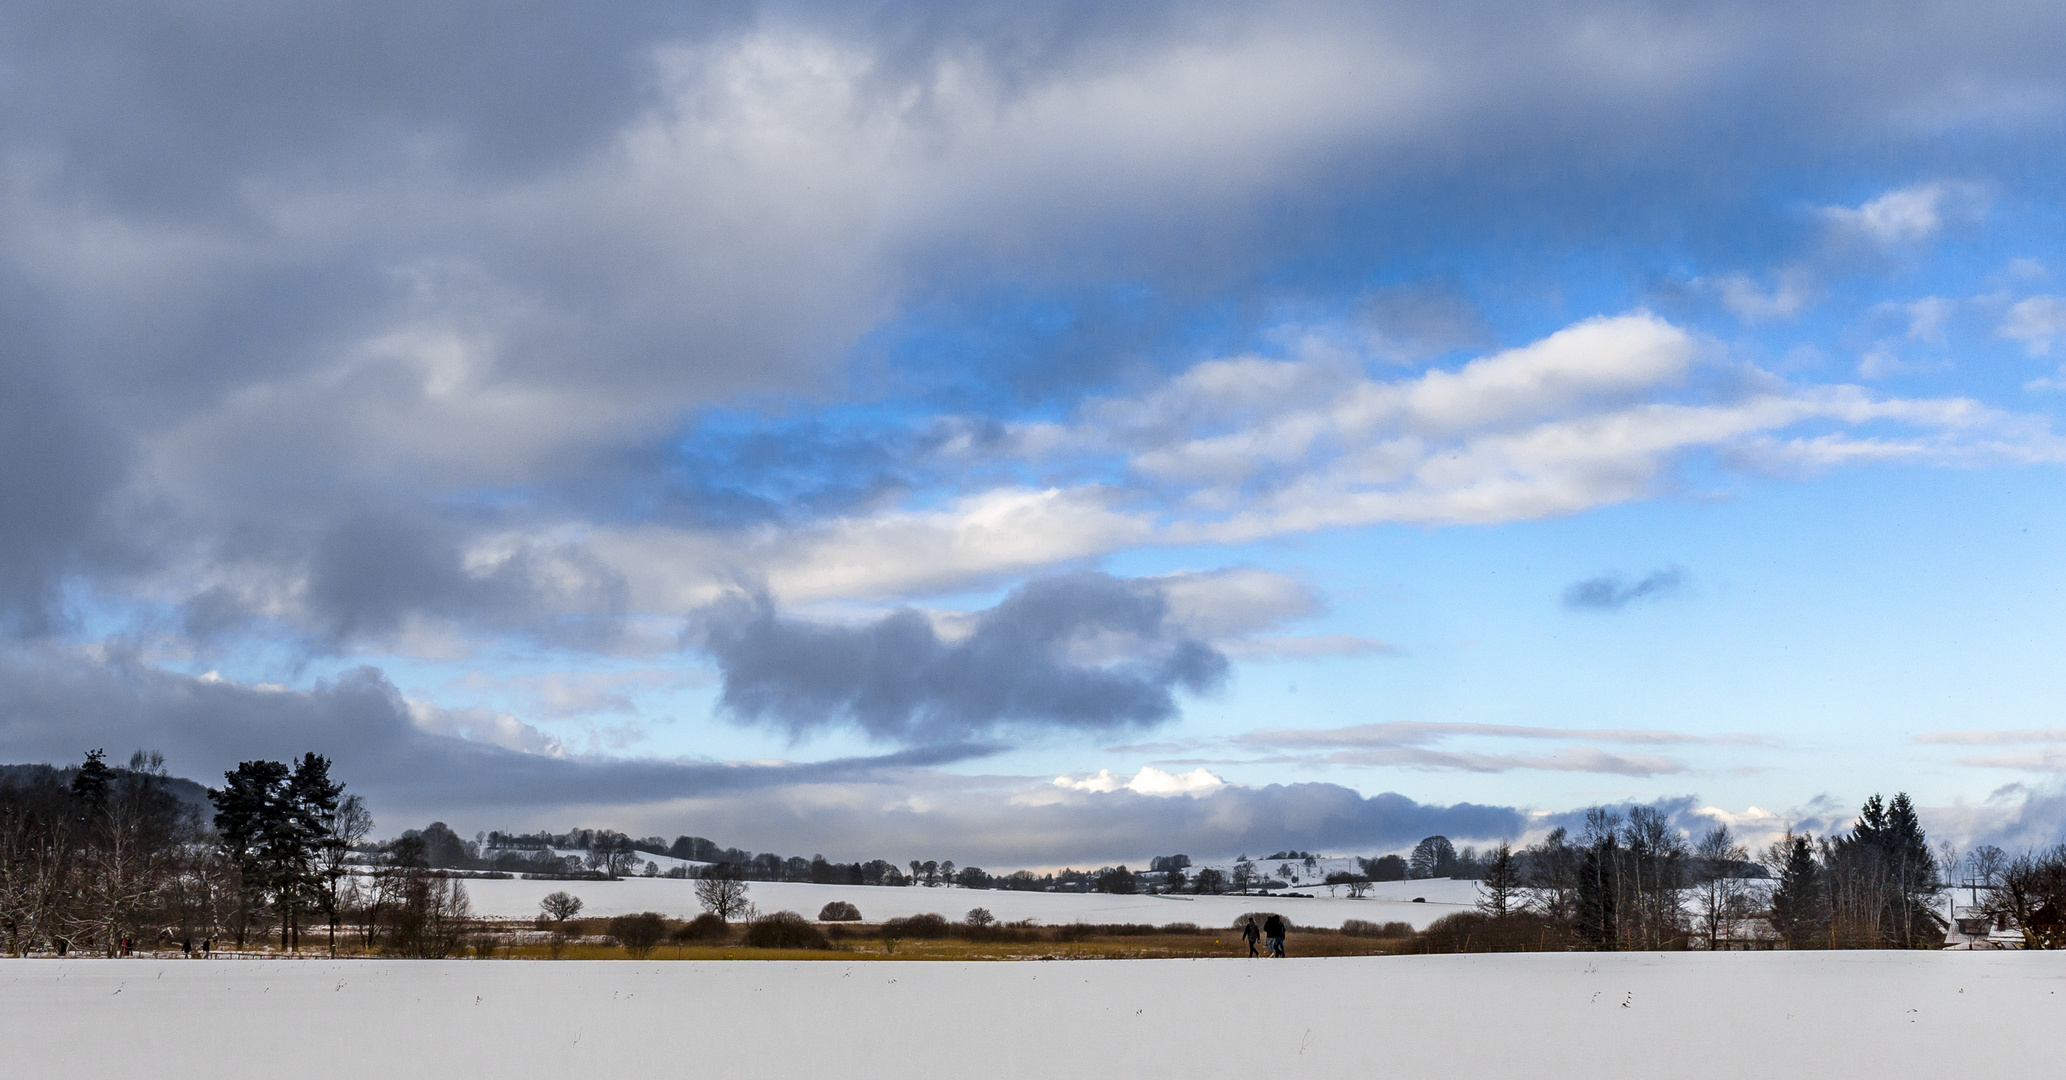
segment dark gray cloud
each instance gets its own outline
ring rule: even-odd
[[[526,753],[424,731],[399,692],[376,669],[360,668],[305,691],[269,690],[223,681],[185,677],[119,658],[112,664],[47,652],[0,659],[0,761],[64,764],[79,760],[88,749],[104,748],[121,758],[132,748],[164,749],[172,771],[209,784],[241,760],[292,757],[311,750],[334,759],[337,775],[366,796],[378,812],[408,817],[424,815],[575,814],[587,807],[648,804],[800,785],[848,783],[984,755],[996,747],[962,743],[871,757],[788,765],[738,765],[712,762],[568,758]]]
[[[1153,726],[1177,715],[1174,691],[1206,692],[1221,683],[1230,667],[1223,654],[1174,627],[1160,584],[1085,572],[1030,582],[971,619],[964,635],[946,640],[926,615],[906,608],[857,627],[809,622],[782,615],[766,596],[736,596],[701,613],[698,643],[715,658],[724,677],[720,708],[742,721],[771,724],[798,736],[831,725],[852,724],[876,739],[916,744],[964,741],[1004,729],[1053,729],[1101,732]]]
[[[1682,568],[1671,567],[1654,571],[1633,584],[1618,575],[1603,575],[1576,582],[1565,590],[1562,601],[1566,607],[1579,610],[1616,611],[1638,601],[1662,599],[1680,593],[1688,580]]]
[[[60,600],[60,584],[67,573],[84,568],[93,555],[120,566],[104,524],[109,501],[127,466],[128,443],[42,354],[33,319],[11,327],[0,343],[0,469],[0,633],[46,633],[67,621]]]
[[[1068,792],[1022,778],[954,776],[931,767],[983,756],[998,747],[967,742],[869,757],[780,765],[547,757],[428,733],[413,722],[408,704],[377,670],[358,669],[303,693],[185,677],[119,659],[112,665],[52,651],[0,660],[0,761],[67,764],[102,746],[121,758],[132,747],[164,747],[172,772],[209,784],[242,759],[282,759],[311,750],[333,758],[336,775],[366,797],[388,833],[438,817],[470,830],[588,822],[640,832],[697,832],[755,848],[858,858],[933,852],[994,866],[1113,862],[1171,850],[1226,854],[1275,846],[1357,850],[1384,850],[1438,831],[1459,839],[1517,836],[1527,823],[1513,808],[1468,804],[1432,806],[1392,792],[1367,797],[1337,785],[1317,783],[1224,788],[1203,797]]]

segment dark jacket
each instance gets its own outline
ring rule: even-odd
[[[1285,936],[1285,925],[1277,915],[1271,915],[1264,924],[1264,935],[1272,938],[1281,938]]]

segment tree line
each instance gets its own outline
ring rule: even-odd
[[[374,823],[362,800],[330,775],[330,761],[311,752],[291,762],[248,760],[225,774],[221,788],[206,789],[166,774],[161,753],[139,751],[121,768],[95,749],[77,767],[13,766],[0,773],[0,945],[17,957],[41,950],[117,955],[136,949],[200,949],[273,945],[297,951],[311,927],[325,927],[325,947],[335,952],[339,930],[353,936],[356,947],[413,956],[443,956],[457,950],[474,928],[464,887],[433,866],[423,837],[410,835],[383,847],[366,843]]]
[[[637,839],[607,830],[460,837],[441,822],[380,845],[370,842],[373,818],[316,753],[289,762],[243,761],[213,790],[167,775],[161,755],[139,751],[120,768],[95,749],[76,767],[0,767],[0,946],[18,956],[39,949],[98,951],[215,942],[299,949],[314,928],[333,951],[341,932],[352,947],[415,956],[450,955],[478,930],[455,870],[526,869],[621,874],[640,853],[707,863],[695,875],[711,882],[802,881],[829,884],[1060,891],[1219,893],[1312,884],[1359,893],[1376,881],[1445,877],[1477,879],[1482,901],[1451,927],[1477,948],[1673,949],[1690,947],[1923,948],[1945,942],[1945,889],[1971,889],[1969,909],[1990,927],[2018,930],[2032,948],[2066,948],[2066,845],[2013,857],[1987,846],[1959,861],[1949,849],[1933,849],[1906,794],[1866,800],[1851,828],[1825,837],[1791,833],[1753,856],[1724,824],[1690,836],[1654,807],[1591,808],[1576,831],[1559,828],[1528,847],[1458,848],[1442,835],[1425,838],[1407,854],[1356,859],[1357,871],[1317,875],[1318,856],[1293,849],[1234,861],[1230,870],[1194,866],[1187,855],[1156,856],[1143,871],[1120,866],[996,875],[948,860],[842,862],[750,852],[691,836]]]
[[[1949,922],[1936,899],[1947,886],[1944,861],[1931,847],[1908,797],[1900,793],[1891,801],[1870,797],[1850,830],[1823,838],[1790,833],[1753,859],[1725,823],[1689,837],[1653,807],[1591,808],[1576,835],[1561,827],[1523,850],[1501,844],[1486,856],[1477,911],[1445,917],[1422,936],[1430,948],[1632,950],[1760,948],[1939,948]]]

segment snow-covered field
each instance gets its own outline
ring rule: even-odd
[[[857,1075],[906,1078],[1263,1075],[1584,1078],[1919,1077],[1929,1075],[2052,1075],[2062,1043],[2066,953],[1523,954],[1378,958],[1021,963],[348,961],[0,960],[0,1031],[7,1077],[438,1078]]]
[[[1375,884],[1370,899],[1329,898],[1320,888],[1312,899],[1250,896],[1165,896],[1027,892],[949,888],[844,886],[773,882],[750,882],[748,897],[763,913],[789,909],[813,919],[828,900],[852,901],[867,921],[935,912],[958,921],[971,907],[984,906],[1002,921],[1032,920],[1040,924],[1192,922],[1202,926],[1226,926],[1248,911],[1280,911],[1296,925],[1337,927],[1346,919],[1408,922],[1421,929],[1444,914],[1470,907],[1476,900],[1476,882],[1438,879]],[[616,881],[472,880],[465,881],[476,914],[499,918],[529,918],[538,914],[540,898],[563,889],[584,900],[583,916],[611,916],[650,910],[682,919],[700,912],[690,879],[628,878]]]

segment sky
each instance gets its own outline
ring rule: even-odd
[[[1727,822],[1749,840],[1843,828],[1867,795],[1909,791],[1936,839],[2024,847],[2064,836],[2066,531],[2066,13],[2053,3],[1453,3],[472,4],[78,3],[0,10],[0,697],[0,760],[66,762],[145,747],[204,783],[247,759],[322,752],[389,834],[436,819],[473,831],[589,826],[843,859],[937,857],[1002,869],[1293,849],[1376,854],[1437,832],[1477,844],[1537,836],[1593,804],[1657,804],[1690,830]]]

